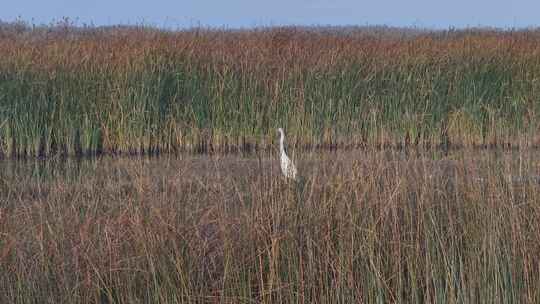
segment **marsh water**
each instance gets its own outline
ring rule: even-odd
[[[0,176],[5,180],[20,179],[33,182],[59,178],[76,181],[95,175],[102,176],[116,176],[120,181],[128,167],[142,174],[148,174],[155,177],[180,175],[184,178],[191,178],[195,180],[217,180],[230,177],[234,178],[251,177],[257,175],[270,175],[280,179],[279,156],[277,150],[271,153],[255,154],[219,154],[215,155],[201,154],[189,154],[150,156],[108,156],[88,158],[58,158],[17,160],[13,159],[0,160]],[[481,181],[494,170],[511,179],[536,180],[540,174],[540,151],[535,149],[520,150],[488,149],[476,150],[434,150],[428,151],[406,150],[358,150],[336,151],[292,151],[291,156],[298,167],[300,176],[308,178],[321,172],[331,170],[346,175],[351,172],[361,170],[371,166],[394,168],[397,174],[407,174],[409,170],[420,171],[427,177],[449,177],[459,168],[464,168],[473,180]]]

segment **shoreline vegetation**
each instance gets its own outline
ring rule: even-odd
[[[482,29],[436,31],[420,31],[380,27],[338,28],[265,28],[246,30],[193,29],[181,31],[168,31],[144,26],[122,27],[74,27],[67,22],[48,26],[33,26],[19,22],[0,24],[0,153],[1,157],[26,156],[120,154],[142,154],[162,152],[215,152],[263,150],[276,144],[276,128],[285,127],[291,147],[299,148],[382,147],[538,147],[540,97],[540,30],[509,31]]]

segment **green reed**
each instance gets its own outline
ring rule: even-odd
[[[0,133],[2,154],[25,156],[63,154],[128,153],[152,153],[156,152],[265,149],[274,142],[276,126],[284,127],[291,138],[291,144],[302,147],[385,145],[500,145],[533,146],[538,144],[538,102],[540,62],[536,55],[540,39],[536,31],[511,32],[465,31],[456,33],[432,32],[399,38],[384,32],[375,36],[359,29],[351,34],[310,31],[292,28],[245,31],[223,31],[201,30],[169,32],[146,28],[106,29],[87,29],[46,27],[12,33],[8,25],[4,25],[5,34],[0,39]]]

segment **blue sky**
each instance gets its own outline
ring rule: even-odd
[[[261,26],[286,25],[381,25],[429,28],[467,27],[476,26],[509,28],[540,27],[540,0],[445,0],[382,0],[378,1],[328,0],[231,0],[225,1],[213,0],[184,1],[162,0],[145,1],[137,0],[47,0],[19,0],[4,2],[0,11],[0,19],[4,21],[12,21],[18,18],[35,24],[50,23],[66,16],[80,24],[108,25],[119,24],[142,24],[172,28],[182,28],[196,26],[224,27],[231,28]]]

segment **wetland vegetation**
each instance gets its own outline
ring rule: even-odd
[[[538,154],[533,152],[457,152],[452,155],[413,153],[408,155],[397,151],[353,151],[346,153],[306,154],[296,162],[305,179],[303,185],[291,184],[282,177],[277,156],[243,157],[238,156],[131,158],[108,157],[85,160],[0,162],[0,302],[11,303],[398,303],[535,303],[540,301],[540,238],[540,186],[536,183],[512,183],[505,177],[539,171]]]
[[[147,27],[80,28],[65,24],[38,26],[17,23],[0,25],[0,303],[540,303],[540,187],[535,178],[540,170],[539,144],[540,31],[454,30],[436,32],[378,27],[356,28],[265,28],[249,30],[196,29],[170,32]],[[286,181],[280,173],[276,128],[285,127],[290,156],[295,160],[302,183]]]
[[[291,146],[309,148],[419,145],[424,147],[449,146],[469,146],[529,147],[538,145],[540,80],[540,31],[454,30],[436,32],[378,27],[342,29],[324,28],[264,28],[249,30],[194,29],[181,31],[168,31],[145,27],[76,28],[66,24],[41,27],[18,23],[0,25],[0,152],[5,156],[91,155],[104,153],[125,154],[190,151],[231,151],[265,149],[275,144],[275,128],[285,127]]]

